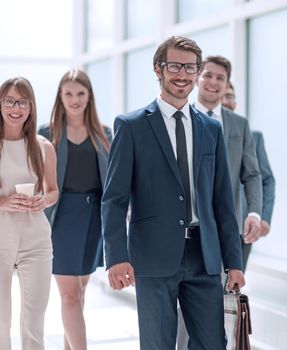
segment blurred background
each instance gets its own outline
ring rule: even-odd
[[[21,75],[29,79],[35,90],[38,107],[38,124],[48,122],[60,77],[70,68],[81,67],[87,71],[93,83],[98,111],[102,122],[112,127],[115,116],[147,104],[159,94],[158,82],[153,72],[152,59],[155,49],[162,40],[171,35],[183,35],[192,38],[203,49],[203,56],[221,54],[230,59],[233,65],[232,80],[235,87],[238,105],[236,111],[247,117],[252,128],[263,132],[267,152],[276,181],[276,198],[270,234],[254,245],[248,267],[246,288],[251,298],[254,324],[253,345],[255,349],[287,349],[287,256],[286,252],[287,236],[285,221],[287,210],[287,176],[286,149],[287,113],[284,104],[287,100],[287,46],[284,38],[287,33],[287,0],[97,0],[0,0],[0,83],[9,78]],[[194,101],[197,92],[193,92],[189,100]],[[102,282],[106,283],[106,277],[103,272]]]

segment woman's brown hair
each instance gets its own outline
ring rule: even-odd
[[[16,77],[8,80],[3,83],[0,89],[0,102],[6,96],[10,88],[14,87],[17,92],[22,96],[22,98],[30,100],[30,113],[28,118],[23,125],[23,133],[24,137],[27,147],[27,161],[30,168],[30,164],[38,179],[37,187],[37,191],[43,192],[44,166],[44,164],[39,143],[38,143],[36,135],[36,129],[37,119],[36,104],[34,92],[32,87],[29,81],[22,77]],[[3,117],[1,112],[0,115],[0,156],[3,147],[4,131],[4,122]]]
[[[96,108],[94,95],[91,82],[89,78],[85,72],[81,70],[77,69],[73,69],[64,74],[59,84],[58,90],[56,96],[55,102],[53,107],[52,112],[50,124],[50,129],[52,142],[57,149],[62,133],[63,128],[65,124],[65,117],[66,119],[65,110],[61,98],[61,91],[64,84],[71,81],[76,82],[88,89],[89,93],[89,98],[87,106],[84,113],[84,121],[89,137],[90,137],[95,148],[98,149],[96,137],[100,140],[104,147],[107,152],[109,151],[110,145],[108,140],[105,134],[104,129],[99,119]]]

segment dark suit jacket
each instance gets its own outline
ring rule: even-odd
[[[262,216],[262,220],[266,221],[270,224],[272,215],[275,197],[275,181],[265,149],[263,136],[261,132],[257,131],[252,131],[252,135],[254,140],[256,152],[258,160],[259,168],[261,173],[262,179],[263,201]],[[244,197],[244,206],[245,214],[247,211],[247,205]]]
[[[184,190],[176,160],[163,118],[160,112],[156,100],[146,107],[116,118],[114,126],[115,135],[109,158],[109,164],[102,204],[102,217],[105,252],[107,267],[123,262],[131,262],[137,276],[169,276],[177,271],[181,262],[185,245],[185,227],[186,207],[183,198]],[[236,220],[225,149],[221,127],[217,121],[209,119],[191,108],[193,131],[193,162],[196,203],[200,227],[200,237],[204,263],[207,273],[211,275],[220,273],[222,259],[225,269],[242,269],[241,250],[238,227]],[[129,202],[131,206],[131,218],[127,237],[126,216]]]
[[[224,138],[227,151],[230,174],[238,221],[241,231],[243,226],[241,224],[245,218],[242,212],[242,204],[241,185],[243,185],[247,204],[248,212],[257,212],[261,217],[262,211],[262,182],[253,139],[247,119],[223,107],[222,108],[222,114],[224,133]]]
[[[60,141],[58,147],[56,151],[57,155],[57,182],[59,190],[59,199],[55,205],[46,209],[45,212],[50,222],[52,227],[54,222],[55,217],[61,197],[61,194],[64,182],[67,164],[68,154],[68,144],[67,139],[66,128],[64,127]],[[98,140],[98,153],[97,151],[99,168],[102,185],[104,186],[104,182],[106,177],[108,161],[108,154],[105,150],[102,144]],[[40,127],[37,133],[49,139],[51,136],[50,131],[49,124],[41,126]],[[105,131],[110,143],[112,140],[112,136],[111,131],[108,127],[104,127]]]

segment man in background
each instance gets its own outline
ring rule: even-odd
[[[221,101],[226,92],[229,82],[231,74],[231,64],[229,60],[221,56],[209,56],[203,62],[198,79],[198,98],[194,105],[196,109],[203,113],[220,122],[222,127],[227,151],[229,171],[230,171],[233,192],[239,228],[246,243],[252,243],[259,239],[260,233],[260,225],[262,210],[262,187],[261,176],[259,168],[253,139],[247,119],[238,115],[222,106]],[[247,207],[248,211],[247,216],[243,217],[241,198],[241,184],[243,187],[247,202]],[[241,223],[244,219],[244,224],[243,231]]]
[[[257,157],[262,179],[263,204],[262,211],[262,215],[260,225],[260,236],[263,237],[267,235],[270,231],[270,227],[275,197],[275,181],[265,149],[264,142],[263,134],[258,131],[252,131],[252,135],[254,140],[256,152]],[[236,107],[236,97],[234,87],[230,81],[224,95],[222,99],[222,106],[234,111]],[[248,258],[251,251],[252,243],[245,243],[242,238],[243,266],[243,272],[247,271],[246,270]],[[243,217],[247,215],[247,205],[245,196],[243,191],[242,195]]]

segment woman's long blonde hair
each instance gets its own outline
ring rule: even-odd
[[[56,149],[61,137],[63,128],[65,124],[66,113],[61,99],[61,91],[64,84],[71,81],[76,82],[88,89],[89,93],[89,98],[87,106],[84,113],[84,121],[89,137],[90,137],[95,148],[98,149],[96,137],[100,140],[104,147],[107,152],[109,151],[110,145],[98,116],[96,109],[94,94],[90,80],[86,73],[84,71],[77,69],[73,69],[64,74],[59,84],[58,90],[56,96],[55,102],[52,111],[50,125],[51,139]]]
[[[43,192],[44,166],[44,164],[39,143],[38,143],[36,135],[37,125],[37,119],[36,104],[34,92],[32,87],[29,81],[22,77],[16,77],[8,80],[3,83],[0,89],[0,102],[6,96],[10,88],[14,87],[17,92],[25,99],[29,100],[31,104],[30,113],[28,118],[25,122],[23,126],[23,133],[25,141],[27,145],[27,158],[28,166],[32,165],[32,168],[36,175],[38,180],[37,187],[37,191]],[[4,122],[3,117],[0,111],[0,156],[3,148],[4,132]]]

